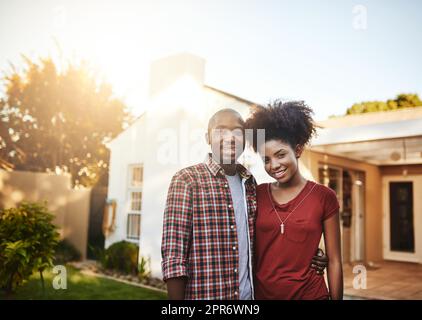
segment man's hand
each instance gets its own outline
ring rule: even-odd
[[[323,250],[319,249],[318,249],[316,254],[317,255],[313,257],[311,267],[312,268],[316,270],[318,275],[324,275],[324,271],[325,269],[328,265],[328,256],[326,255],[325,254]]]
[[[185,294],[185,290],[187,279],[187,277],[177,277],[175,278],[171,278],[166,280],[168,295],[168,299],[171,300],[184,300]]]

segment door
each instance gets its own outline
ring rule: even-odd
[[[413,182],[389,182],[389,189],[390,223],[390,250],[398,252],[406,252],[413,253],[415,252],[413,216],[413,207],[414,203],[413,198]]]
[[[421,262],[421,253],[419,252],[417,235],[421,217],[420,206],[419,199],[415,196],[422,191],[421,188],[420,178],[404,177],[384,177],[383,181],[384,197],[384,255],[384,259],[401,261],[416,262]]]

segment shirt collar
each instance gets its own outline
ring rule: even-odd
[[[211,173],[215,176],[219,173],[223,175],[225,175],[224,169],[214,160],[211,153],[209,153],[206,158],[205,163],[209,169]],[[252,175],[249,170],[244,167],[244,166],[237,162],[237,171],[241,177],[247,180],[252,176]]]

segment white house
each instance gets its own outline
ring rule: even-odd
[[[106,222],[106,247],[117,241],[126,240],[139,244],[140,257],[151,258],[151,269],[154,276],[161,277],[161,243],[163,215],[168,188],[172,177],[176,172],[184,167],[204,161],[209,148],[205,141],[205,135],[209,117],[221,108],[233,108],[246,118],[254,103],[204,84],[205,62],[202,58],[185,52],[155,61],[151,64],[149,102],[146,110],[131,126],[108,144],[111,151],[108,199],[115,211],[114,219],[110,216]],[[251,153],[245,153],[248,163],[255,176],[263,181],[268,177],[261,166],[255,165],[257,158]]]
[[[422,215],[422,202],[419,196],[422,185],[422,121],[422,107],[411,109],[340,117],[319,123],[323,128],[302,156],[300,161],[301,171],[306,178],[325,184],[336,191],[340,203],[342,223],[343,262],[363,261],[370,262],[387,259],[422,263],[422,237],[420,231]],[[140,257],[151,258],[151,268],[154,276],[160,277],[162,222],[168,187],[172,176],[182,168],[203,161],[209,149],[204,138],[209,117],[221,108],[233,108],[246,118],[253,103],[204,84],[205,60],[193,55],[184,53],[157,60],[151,65],[150,86],[150,97],[146,112],[108,145],[111,150],[110,172],[108,196],[110,210],[116,213],[106,219],[104,229],[107,233],[106,246],[121,240],[132,241],[140,245]],[[253,173],[258,183],[271,181],[257,156],[248,150],[244,154],[243,162]],[[405,195],[407,200],[400,202]]]

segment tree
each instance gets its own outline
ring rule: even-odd
[[[422,102],[417,94],[400,94],[394,99],[390,99],[385,102],[381,101],[369,101],[365,102],[357,103],[348,108],[346,113],[347,115],[354,114],[392,110],[422,106]]]
[[[0,166],[8,166],[14,169],[41,172],[67,172],[71,174],[74,185],[91,186],[99,182],[106,185],[109,159],[109,152],[105,144],[122,131],[133,119],[122,101],[114,96],[110,84],[99,80],[87,63],[68,63],[64,66],[55,64],[52,58],[41,59],[36,61],[24,57],[24,72],[19,72],[14,68],[4,77],[5,87],[5,96],[0,101]]]

